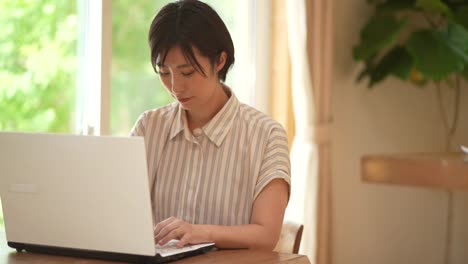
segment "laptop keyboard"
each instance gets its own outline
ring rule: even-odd
[[[176,245],[178,241],[179,240],[170,240],[169,242],[164,245],[162,245],[156,244],[156,251],[162,255],[171,254],[175,254],[183,252],[185,252],[184,248],[188,247],[186,246],[185,246],[181,248],[177,248]]]
[[[187,245],[181,248],[177,248],[176,245],[178,241],[179,240],[170,240],[169,242],[162,246],[158,244],[157,243],[155,247],[156,249],[156,253],[161,255],[163,257],[177,254],[191,251],[207,246],[215,244],[213,243],[207,243],[195,245]]]

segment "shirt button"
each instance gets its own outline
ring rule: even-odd
[[[196,128],[193,130],[193,134],[198,137],[199,135],[200,137],[203,133],[203,132],[200,128]]]

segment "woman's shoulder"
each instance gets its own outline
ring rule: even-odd
[[[150,121],[163,120],[167,119],[168,120],[172,120],[172,119],[177,112],[178,108],[178,106],[177,102],[174,102],[167,105],[161,107],[148,110],[147,110],[141,114],[140,119],[145,119],[146,122]]]
[[[277,121],[268,115],[257,109],[244,103],[240,103],[239,108],[239,120],[244,123],[247,127],[252,128],[259,129],[266,132],[270,132],[273,130],[279,130],[286,133],[282,125]]]

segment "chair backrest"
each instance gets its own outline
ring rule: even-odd
[[[292,221],[284,221],[281,232],[280,237],[274,251],[282,253],[289,253],[298,254],[300,245],[301,242],[303,229],[303,225]]]

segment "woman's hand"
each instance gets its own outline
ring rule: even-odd
[[[155,226],[154,231],[155,243],[158,243],[159,245],[163,245],[173,239],[181,240],[175,245],[180,248],[188,244],[196,244],[200,243],[209,242],[209,235],[207,230],[204,230],[202,226],[198,225],[194,225],[186,222],[175,217],[171,217],[162,221]]]

